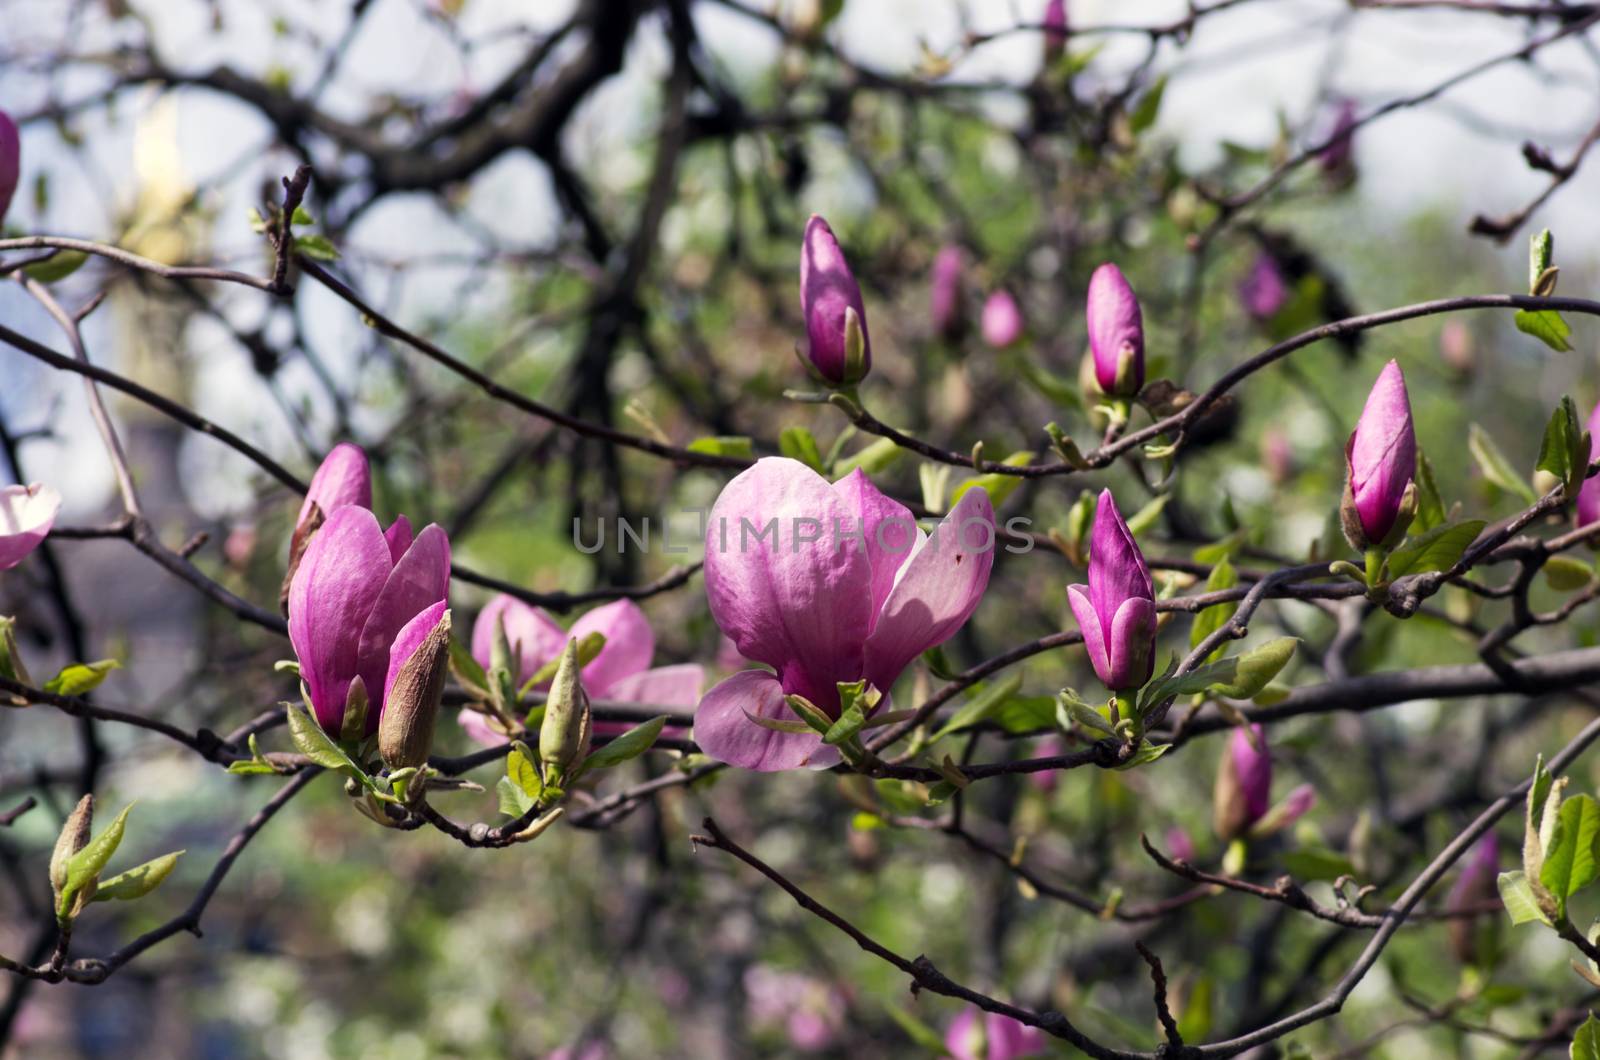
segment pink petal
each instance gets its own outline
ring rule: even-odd
[[[826,481],[801,462],[782,458],[764,458],[729,482],[714,505],[708,521],[704,575],[711,615],[744,656],[776,668],[785,691],[802,694],[825,710],[837,709],[836,682],[858,680],[862,674],[863,645],[871,625],[871,563],[856,548],[834,546],[831,527],[847,524],[852,513]]]
[[[359,635],[392,572],[389,554],[376,518],[366,509],[348,505],[335,511],[311,540],[291,584],[288,602],[290,639],[300,663],[301,674],[319,724],[328,731],[338,733],[349,687],[359,670]],[[383,672],[379,670],[368,685],[369,691],[382,688]],[[377,715],[375,710],[369,716],[375,725]]]
[[[1391,359],[1380,373],[1372,389],[1347,447],[1351,489],[1364,531],[1372,541],[1382,541],[1392,527],[1406,487],[1412,480],[1416,465],[1416,448],[1411,410],[1403,374],[1397,363]]]
[[[4,219],[20,179],[20,139],[18,129],[12,118],[4,111],[0,109],[0,222]]]
[[[1154,663],[1154,641],[1156,629],[1156,614],[1153,602],[1147,599],[1131,598],[1124,601],[1115,613],[1108,642],[1112,676],[1106,683],[1109,689],[1116,691],[1142,687],[1151,677]]]
[[[690,708],[681,712],[686,722],[700,700],[704,683],[704,669],[698,664],[679,664],[649,670],[624,677],[611,685],[603,698],[617,702],[638,703],[661,707],[679,707]],[[617,735],[632,727],[636,723],[624,722],[595,721],[594,730],[597,735]],[[683,732],[677,725],[669,724],[663,731],[676,734]],[[676,717],[680,711],[662,711]]]
[[[905,667],[922,652],[951,638],[969,618],[982,598],[993,565],[995,545],[993,509],[985,489],[975,488],[967,490],[955,507],[922,543],[904,567],[884,604],[866,647],[866,673],[876,687],[886,694]]]
[[[491,664],[496,619],[503,621],[508,642],[520,665],[520,679],[525,680],[561,653],[566,643],[568,633],[543,610],[509,595],[502,594],[495,597],[479,614],[474,624],[471,639],[471,650],[476,661],[486,668]]]
[[[53,488],[40,484],[28,486],[13,485],[0,488],[0,571],[14,568],[43,541],[52,527],[60,507],[61,498]]]
[[[1153,584],[1147,564],[1110,491],[1103,490],[1098,499],[1092,534],[1088,576],[1089,594],[1103,629],[1109,630],[1112,619],[1125,600],[1132,598],[1153,599]]]
[[[326,517],[339,507],[350,505],[371,509],[372,503],[372,491],[369,465],[364,449],[350,442],[341,442],[330,450],[314,474],[296,521],[297,525],[307,518],[312,504],[316,503]]]
[[[458,723],[470,739],[486,747],[497,747],[506,743],[507,737],[491,728],[483,714],[469,709],[462,709],[458,715]]]
[[[841,534],[841,538],[849,537],[844,547],[856,548],[854,536],[858,528],[866,546],[866,555],[872,566],[872,625],[876,625],[876,617],[894,584],[896,576],[916,547],[918,530],[914,517],[906,507],[878,490],[861,469],[856,469],[832,487],[853,515]]]
[[[1285,827],[1293,823],[1312,809],[1316,801],[1315,789],[1309,784],[1303,784],[1291,790],[1279,805],[1281,825]]]
[[[1103,683],[1108,682],[1112,673],[1111,663],[1104,633],[1085,586],[1071,584],[1068,588],[1068,602],[1081,630],[1092,667]]]
[[[569,634],[581,641],[591,632],[600,632],[606,639],[603,649],[582,671],[583,685],[591,698],[609,698],[608,692],[616,682],[628,676],[640,673],[650,666],[654,651],[654,634],[642,610],[632,600],[620,599],[588,612],[578,619]]]
[[[808,334],[808,356],[822,377],[836,383],[846,382],[847,371],[845,341],[846,309],[854,309],[861,326],[866,369],[871,363],[870,342],[861,292],[845,257],[831,229],[823,218],[812,214],[805,228],[800,270],[801,301]]]
[[[805,767],[822,746],[820,736],[815,734],[792,734],[767,729],[749,720],[747,714],[787,721],[799,720],[785,702],[783,687],[775,676],[765,671],[749,670],[733,675],[712,688],[700,703],[694,715],[694,737],[702,751],[719,761],[756,771],[777,771]]]
[[[385,532],[385,538],[389,548],[392,562],[397,563],[410,547],[413,541],[413,530],[408,518],[403,514],[398,516]]]
[[[389,662],[383,685],[383,702],[387,702],[390,691],[402,668],[416,650],[441,622],[448,608],[447,602],[442,599],[420,612],[403,627],[396,636],[389,650]]]
[[[361,631],[358,650],[358,667],[369,694],[368,732],[375,732],[382,708],[381,697],[373,690],[382,690],[388,669],[390,648],[403,627],[421,612],[446,598],[449,578],[450,551],[445,532],[435,524],[429,524],[416,538],[411,547],[393,567]]]

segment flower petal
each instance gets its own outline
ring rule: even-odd
[[[1412,480],[1416,465],[1416,449],[1412,415],[1403,374],[1395,360],[1387,363],[1375,382],[1347,447],[1351,489],[1364,531],[1373,542],[1381,541],[1393,526],[1406,487]]]
[[[545,611],[507,594],[501,594],[492,599],[479,614],[474,624],[471,639],[472,655],[481,666],[488,668],[491,662],[496,619],[503,621],[508,642],[520,668],[520,679],[524,681],[549,661],[559,656],[566,644],[567,634]]]
[[[417,614],[399,631],[389,649],[389,661],[382,689],[384,702],[388,701],[389,693],[402,668],[419,646],[424,642],[443,619],[448,606],[446,601],[442,599]]]
[[[359,671],[360,634],[391,573],[388,549],[376,518],[366,509],[348,505],[335,511],[311,540],[291,583],[288,601],[288,631],[300,665],[301,675],[319,724],[328,732],[338,733],[349,686]],[[367,687],[381,690],[383,676],[381,669]],[[375,709],[368,716],[376,724]]]
[[[384,535],[389,548],[392,562],[397,563],[410,547],[414,540],[413,530],[408,518],[403,514],[397,516]]]
[[[340,506],[351,505],[370,509],[372,505],[371,477],[367,456],[361,447],[349,442],[341,442],[333,447],[324,458],[314,474],[296,520],[296,525],[303,523],[309,514],[313,503],[319,505],[325,518]]]
[[[872,626],[876,625],[877,617],[901,569],[916,547],[919,532],[913,514],[903,505],[879,491],[862,470],[858,468],[832,486],[852,514],[850,521],[840,532],[841,541],[859,532],[865,543],[867,557],[872,566]],[[857,547],[853,539],[843,546],[850,548]]]
[[[612,684],[603,698],[617,702],[638,703],[667,708],[679,707],[690,708],[680,713],[688,721],[693,709],[700,701],[704,684],[704,668],[698,664],[679,664],[644,671],[624,677]],[[593,728],[597,735],[616,735],[632,727],[634,722],[596,721]],[[664,731],[682,734],[677,724],[670,723]],[[676,718],[680,712],[665,710],[661,712]]]
[[[744,656],[775,667],[785,691],[802,694],[825,710],[837,709],[836,682],[857,680],[862,674],[863,646],[871,626],[871,562],[854,547],[835,547],[831,527],[847,524],[851,513],[827,482],[800,461],[771,457],[762,459],[728,483],[712,509],[707,525],[704,577],[712,617]]]
[[[375,732],[382,708],[381,697],[375,691],[383,688],[389,665],[389,651],[401,629],[419,613],[446,598],[450,571],[450,550],[445,532],[435,524],[429,524],[416,538],[411,547],[394,566],[383,586],[361,631],[358,649],[358,669],[371,697],[367,725],[369,734]]]
[[[1109,632],[1113,617],[1124,601],[1131,598],[1153,599],[1153,582],[1147,565],[1109,490],[1103,490],[1099,497],[1092,532],[1088,576],[1089,596],[1103,629]]]
[[[591,698],[610,698],[609,691],[619,680],[646,670],[652,661],[655,645],[653,632],[642,610],[632,600],[620,599],[588,612],[578,619],[569,634],[581,641],[591,632],[600,632],[606,639],[601,652],[581,671],[584,688]]]
[[[1150,680],[1153,669],[1155,652],[1156,614],[1153,601],[1140,598],[1129,598],[1123,602],[1114,615],[1107,643],[1111,666],[1111,677],[1104,680],[1108,688],[1117,691],[1141,687]]]
[[[901,571],[884,604],[866,648],[866,676],[886,695],[905,667],[922,652],[949,639],[972,616],[987,586],[994,559],[995,539],[993,509],[986,491],[981,488],[969,489],[931,535],[923,541]]]
[[[0,488],[0,571],[14,568],[43,541],[52,527],[61,503],[60,495],[52,488],[38,483],[29,486],[13,485]]]
[[[1082,633],[1086,650],[1095,673],[1104,684],[1110,681],[1112,672],[1110,656],[1106,644],[1105,633],[1089,597],[1085,586],[1071,584],[1067,589],[1069,605]]]
[[[694,737],[702,751],[721,762],[758,771],[777,771],[805,767],[822,744],[820,735],[777,732],[753,723],[746,714],[787,721],[798,720],[785,701],[783,688],[775,676],[767,671],[749,670],[735,674],[713,687],[701,701],[694,715]]]
[[[463,708],[458,715],[458,723],[465,733],[475,742],[487,747],[497,747],[507,743],[507,737],[491,728],[485,716],[480,712]]]

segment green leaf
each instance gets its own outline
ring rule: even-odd
[[[1457,562],[1465,551],[1477,538],[1486,524],[1484,520],[1466,520],[1440,526],[1409,539],[1388,556],[1387,567],[1390,579],[1405,575],[1447,570]]]
[[[1021,733],[1050,728],[1054,723],[1056,707],[1056,698],[1050,695],[1012,696],[989,719],[1008,732]]]
[[[974,726],[984,721],[1020,689],[1023,677],[1022,673],[1014,672],[1003,680],[986,686],[966,701],[944,725],[934,733],[932,739],[937,740],[951,734]]]
[[[536,800],[541,796],[543,789],[543,781],[534,763],[535,755],[524,741],[514,741],[506,758],[507,778],[532,800]]]
[[[814,731],[820,734],[826,734],[832,727],[835,720],[804,698],[794,693],[785,697],[788,707]]]
[[[1544,577],[1552,589],[1559,591],[1570,591],[1586,587],[1594,580],[1595,571],[1589,564],[1565,556],[1555,556],[1547,559],[1542,569]]]
[[[869,711],[882,699],[881,694],[874,690],[869,691],[865,679],[854,682],[839,682],[837,686],[840,702],[840,716],[830,724],[823,734],[823,742],[831,746],[845,743],[855,737],[865,725]]]
[[[1214,981],[1210,975],[1202,974],[1193,984],[1183,1002],[1177,1020],[1180,1036],[1187,1042],[1205,1041],[1210,1035],[1213,1023],[1213,1001],[1215,990]]]
[[[1021,486],[1024,480],[1020,476],[995,473],[987,473],[963,481],[957,484],[951,495],[950,504],[952,508],[967,491],[975,487],[983,487],[989,495],[992,505],[997,507]],[[1022,467],[1032,462],[1034,453],[1020,450],[1009,455],[1001,463],[1014,467]]]
[[[1160,494],[1147,503],[1138,511],[1126,521],[1130,533],[1137,536],[1143,533],[1153,526],[1170,499],[1170,494]]]
[[[918,812],[925,806],[925,800],[917,787],[910,782],[892,779],[879,779],[873,783],[878,798],[890,812],[897,814],[913,814]]]
[[[312,234],[294,237],[294,244],[296,252],[315,261],[334,261],[340,257],[340,252],[327,237],[319,234]]]
[[[526,680],[516,695],[518,701],[539,687],[552,681],[560,664],[562,656],[558,655],[548,661]],[[606,642],[605,635],[597,631],[591,631],[579,641],[577,649],[577,661],[580,668],[586,666],[598,657]]]
[[[499,813],[512,818],[520,818],[535,806],[535,800],[525,792],[508,776],[502,776],[496,786]]]
[[[1264,689],[1291,659],[1298,643],[1298,638],[1282,637],[1267,642],[1237,657],[1236,674],[1230,682],[1214,684],[1208,691],[1213,695],[1233,699],[1251,699]]]
[[[1433,529],[1445,522],[1446,514],[1442,499],[1435,480],[1431,463],[1419,448],[1417,456],[1417,467],[1415,480],[1417,487],[1417,511],[1412,528],[1417,533]]]
[[[824,462],[812,432],[805,427],[791,426],[782,431],[779,441],[780,451],[783,456],[800,461],[820,474],[825,472]]]
[[[111,671],[120,668],[120,663],[114,659],[104,659],[90,663],[76,663],[67,666],[45,684],[44,691],[66,696],[78,696],[92,690],[100,684]]]
[[[1497,879],[1498,890],[1503,904],[1513,925],[1519,925],[1535,921],[1550,924],[1534,897],[1525,875],[1521,870],[1500,873]]]
[[[1559,313],[1553,310],[1517,310],[1514,315],[1514,323],[1518,330],[1536,338],[1556,352],[1570,352],[1573,348],[1569,341],[1572,330]]]
[[[1600,1060],[1600,1021],[1591,1013],[1575,1033],[1569,1052],[1569,1060]]]
[[[185,851],[179,850],[161,856],[117,875],[101,883],[95,893],[92,901],[122,900],[127,901],[142,897],[156,889],[174,869],[178,859]]]
[[[313,763],[327,769],[338,770],[348,768],[361,772],[353,761],[317,723],[301,709],[292,703],[285,703],[289,731],[291,740],[298,751]]]
[[[1564,801],[1559,808],[1560,817],[1554,844],[1545,850],[1539,879],[1543,886],[1563,902],[1592,882],[1600,870],[1600,851],[1596,848],[1600,839],[1600,806],[1590,795],[1578,794]]]
[[[66,862],[65,882],[61,889],[56,912],[59,919],[68,919],[74,914],[80,892],[95,885],[101,872],[122,841],[128,816],[134,804],[128,804],[109,825]]]
[[[1154,761],[1160,758],[1171,748],[1172,744],[1156,744],[1146,741],[1140,745],[1133,755],[1128,761],[1114,767],[1118,771],[1125,771]]]
[[[753,444],[750,438],[741,436],[710,436],[693,440],[686,448],[692,452],[748,459],[754,456]]]
[[[1197,667],[1186,674],[1159,678],[1150,684],[1141,698],[1141,712],[1145,712],[1169,697],[1205,692],[1211,685],[1232,682],[1237,678],[1239,657],[1233,657]]]
[[[1198,647],[1204,640],[1227,622],[1237,610],[1238,602],[1229,602],[1210,606],[1197,614],[1191,626],[1190,643],[1191,648]],[[1224,556],[1214,566],[1205,585],[1207,593],[1233,588],[1238,582],[1237,574],[1228,558]]]
[[[1216,564],[1236,553],[1247,542],[1247,532],[1241,528],[1210,544],[1196,548],[1193,553],[1193,557],[1198,563]]]
[[[459,683],[475,694],[488,695],[489,683],[484,669],[472,655],[468,647],[458,637],[451,637],[449,643],[449,661],[451,669]]]
[[[885,471],[905,453],[892,439],[884,438],[876,441],[834,465],[833,470],[834,481],[842,480],[858,467],[869,475],[875,475]]]
[[[667,716],[657,716],[625,732],[593,752],[584,761],[581,772],[613,767],[636,757],[650,748],[659,736],[667,720]]]
[[[1489,435],[1477,423],[1471,423],[1468,432],[1468,449],[1487,480],[1502,490],[1524,499],[1530,505],[1536,502],[1537,498],[1529,484],[1513,468],[1510,462]]]
[[[1140,98],[1129,119],[1129,125],[1131,132],[1137,135],[1153,125],[1157,117],[1167,83],[1167,75],[1162,74]]]
[[[227,770],[230,774],[241,775],[273,774],[279,772],[265,761],[245,760],[236,760],[228,765]]]
[[[1058,708],[1055,721],[1063,731],[1069,730],[1074,722],[1080,727],[1108,736],[1115,736],[1115,731],[1108,720],[1097,709],[1079,699],[1071,689],[1065,689],[1057,696]]]
[[[1530,236],[1529,251],[1529,291],[1537,288],[1539,279],[1553,263],[1553,233],[1547,228]]]
[[[1568,496],[1575,495],[1587,471],[1588,447],[1584,444],[1583,429],[1575,405],[1570,396],[1564,396],[1548,422],[1542,441],[1536,469],[1546,471],[1566,484]]]
[[[1286,852],[1282,857],[1282,863],[1285,870],[1300,881],[1335,881],[1340,875],[1355,874],[1355,868],[1348,858],[1334,851],[1319,847],[1308,847]]]
[[[42,284],[50,284],[66,278],[78,270],[89,259],[86,252],[74,250],[59,250],[48,258],[24,267],[24,273],[30,278]]]

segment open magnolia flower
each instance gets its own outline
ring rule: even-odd
[[[799,694],[832,718],[840,713],[837,684],[866,680],[886,696],[904,668],[922,652],[952,637],[973,613],[988,584],[995,542],[993,508],[982,488],[969,489],[931,535],[920,531],[907,508],[878,491],[859,469],[833,485],[798,460],[766,457],[728,483],[714,505],[707,524],[705,580],[712,617],[744,657],[769,665],[776,672],[745,670],[719,683],[702,699],[695,716],[695,738],[702,750],[720,761],[756,770],[772,771],[833,762],[835,753],[816,734],[774,731],[750,719],[797,720],[784,697]]]
[[[603,649],[581,671],[582,686],[590,699],[692,709],[700,699],[705,674],[700,664],[680,664],[650,669],[656,638],[642,610],[632,600],[619,600],[591,610],[577,620],[570,631],[563,629],[546,611],[505,594],[495,597],[480,613],[474,625],[471,644],[474,658],[486,668],[491,664],[496,622],[503,622],[507,639],[520,670],[519,680],[526,680],[560,655],[570,637],[581,641],[593,632],[605,637]],[[506,736],[492,728],[481,712],[463,708],[458,717],[459,725],[476,741],[491,747],[504,743]],[[628,723],[596,722],[594,731],[605,736],[628,729]]]
[[[43,541],[52,527],[61,503],[60,495],[50,487],[36,483],[28,486],[12,485],[0,488],[0,571],[14,568]]]
[[[402,515],[384,532],[371,511],[349,504],[333,511],[309,543],[291,583],[287,601],[289,633],[311,707],[321,728],[336,737],[342,732],[344,715],[355,683],[360,681],[367,704],[365,734],[376,733],[387,690],[399,675],[401,666],[447,616],[446,600],[450,571],[450,547],[444,530],[432,523],[413,538],[409,521]]]

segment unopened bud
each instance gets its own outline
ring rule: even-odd
[[[92,825],[94,800],[92,794],[85,794],[65,821],[52,852],[49,867],[50,878],[56,906],[60,905],[62,892],[67,882],[67,867],[72,857],[86,846],[90,838]],[[93,884],[86,888],[92,894]]]
[[[398,665],[386,691],[383,713],[378,726],[379,754],[391,770],[423,766],[430,752],[448,664],[448,650],[451,622],[451,611],[444,610],[414,650],[403,661],[391,659],[391,669]],[[412,622],[432,620],[430,609]],[[406,633],[403,629],[396,643],[407,641]]]
[[[591,722],[589,700],[581,685],[576,639],[569,638],[560,660],[547,698],[545,715],[540,729],[539,752],[542,763],[559,777],[564,777],[572,766],[587,756],[591,734]]]

